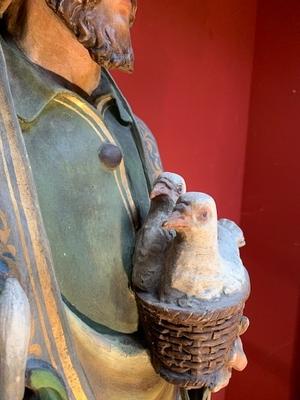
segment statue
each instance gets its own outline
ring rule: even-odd
[[[156,142],[146,125],[133,113],[108,72],[112,68],[133,70],[133,54],[130,39],[130,28],[134,21],[137,5],[135,0],[0,0],[1,29],[0,46],[0,347],[0,400],[67,399],[78,400],[95,399],[175,400],[181,395],[187,399],[186,391],[160,377],[153,368],[139,324],[139,316],[136,298],[131,286],[132,264],[136,235],[146,218],[150,206],[149,194],[162,169]],[[228,384],[230,368],[244,369],[245,363],[241,342],[238,337],[232,344],[227,376],[220,376],[212,390],[217,391]],[[241,335],[246,330],[248,323],[244,320],[236,334]]]

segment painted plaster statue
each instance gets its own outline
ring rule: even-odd
[[[163,228],[163,224],[170,215],[174,208],[179,195],[185,192],[186,186],[182,177],[173,173],[164,172],[154,181],[153,189],[150,194],[151,203],[149,211],[142,228],[137,234],[135,250],[133,258],[133,273],[132,280],[134,286],[142,290],[148,291],[155,290],[158,286],[161,279],[165,262],[165,257],[167,248],[173,237],[172,231]]]
[[[136,0],[0,0],[0,325],[0,400],[87,400],[105,399],[142,400],[175,400],[189,395],[178,383],[158,374],[152,364],[142,328],[139,324],[138,300],[131,286],[132,268],[136,237],[149,239],[153,246],[149,254],[137,245],[134,259],[138,269],[133,285],[152,289],[160,284],[164,262],[156,269],[152,259],[156,251],[166,254],[178,232],[168,230],[163,224],[170,216],[178,197],[185,192],[184,180],[175,174],[163,173],[156,142],[146,125],[133,113],[108,72],[111,68],[133,70],[133,54],[130,38],[130,28],[134,21],[137,7]],[[227,370],[244,368],[244,355],[239,337],[247,328],[246,319],[240,321],[229,351],[231,355]],[[160,251],[151,240],[152,230],[146,232],[144,222],[154,218],[157,225],[156,238],[163,238]],[[221,373],[215,380],[213,387],[203,386],[215,391],[227,385],[230,373]],[[154,216],[148,215],[152,190],[152,213],[156,206],[163,208],[162,213]],[[156,291],[163,293],[166,288]]]
[[[180,195],[172,210],[160,225],[160,229],[173,234],[164,251],[157,256],[161,279],[151,280],[152,285],[140,285],[148,279],[148,273],[153,271],[152,260],[134,264],[134,272],[138,277],[137,268],[145,279],[133,280],[142,323],[149,346],[153,365],[158,373],[168,381],[181,387],[192,388],[206,388],[213,393],[228,384],[232,369],[242,370],[246,367],[247,360],[243,351],[240,336],[248,328],[248,319],[243,316],[244,305],[249,295],[250,285],[248,274],[240,259],[239,248],[244,242],[242,231],[235,223],[223,219],[218,222],[216,205],[212,197],[203,193],[188,192]],[[136,253],[140,247],[147,254],[144,244],[138,241]],[[147,221],[141,229],[147,232]]]

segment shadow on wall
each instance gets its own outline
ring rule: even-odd
[[[296,338],[294,348],[294,358],[292,372],[293,370],[292,381],[292,389],[291,396],[290,400],[295,400],[299,398],[300,390],[300,378],[299,380],[300,374],[300,296],[299,294],[298,304],[298,314],[296,326],[297,327],[297,331],[295,336]],[[299,288],[299,292],[300,294],[300,286]]]

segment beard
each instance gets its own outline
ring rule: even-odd
[[[134,16],[130,15],[128,20],[111,9],[100,0],[46,0],[48,5],[74,34],[79,42],[88,50],[91,57],[97,64],[108,69],[117,69],[129,72],[133,70],[134,57],[133,52],[130,35],[130,25]]]

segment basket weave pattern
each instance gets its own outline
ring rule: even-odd
[[[151,352],[152,360],[157,371],[172,383],[187,387],[200,387],[213,384],[215,373],[224,366],[234,341],[238,335],[239,323],[243,314],[244,303],[240,303],[234,306],[210,312],[192,312],[178,313],[178,309],[172,309],[172,307],[160,308],[144,300],[137,298],[141,318]]]

